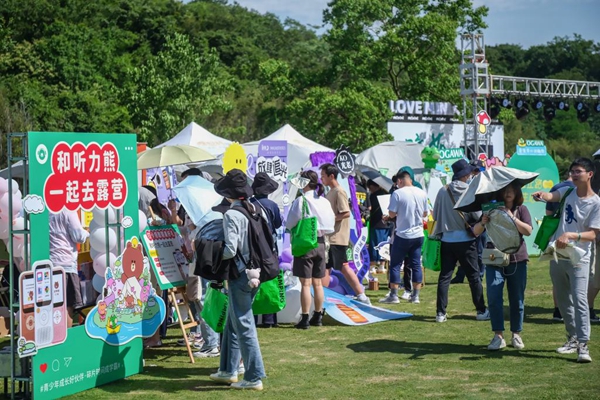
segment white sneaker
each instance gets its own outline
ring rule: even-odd
[[[356,296],[353,297],[353,299],[357,301],[370,306],[371,304],[371,302],[369,298],[363,293],[363,294]]]
[[[395,295],[393,295],[390,293],[383,298],[379,300],[379,303],[390,304],[396,304],[400,303],[400,299]]]
[[[520,335],[514,334],[513,335],[511,340],[511,344],[513,348],[520,350],[525,348],[524,344]]]
[[[436,316],[436,322],[438,323],[442,323],[447,321],[447,314],[438,313]]]
[[[209,376],[210,379],[217,382],[224,383],[230,383],[232,384],[238,382],[238,375],[236,374],[229,374],[220,370],[216,372],[218,373],[214,373]]]
[[[261,380],[256,381],[254,382],[250,382],[245,380],[241,380],[240,382],[234,383],[231,384],[231,388],[238,389],[261,390],[263,390],[263,385]]]
[[[492,351],[499,350],[506,347],[506,344],[505,339],[496,334],[493,338],[490,343],[487,347],[487,349]]]
[[[566,343],[555,351],[560,354],[572,354],[578,352],[578,342],[575,336],[570,338],[569,337]]]
[[[412,296],[409,298],[409,302],[415,304],[419,304],[420,302],[419,296]]]
[[[477,312],[476,320],[479,321],[485,321],[490,320],[490,316],[489,309],[486,308],[485,312]]]
[[[587,363],[592,362],[592,359],[589,353],[589,349],[587,345],[587,343],[579,343],[578,346],[578,355],[577,362],[582,363]]]
[[[409,300],[411,297],[411,292],[406,290],[405,290],[401,297],[400,298],[404,300]]]
[[[211,358],[220,356],[220,352],[218,348],[212,348],[214,349],[209,349],[201,350],[197,352],[194,352],[193,355],[196,358]]]

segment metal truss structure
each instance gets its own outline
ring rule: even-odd
[[[476,118],[478,113],[483,110],[488,111],[488,100],[490,96],[510,96],[543,100],[559,100],[592,101],[600,102],[600,82],[593,82],[500,76],[489,75],[489,65],[486,59],[484,38],[483,34],[462,34],[461,39],[461,63],[459,68],[460,78],[460,93],[463,103],[464,139],[465,153],[469,159],[475,159],[481,152],[489,156],[490,133],[481,134],[477,131],[478,123]]]

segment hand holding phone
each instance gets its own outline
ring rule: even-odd
[[[532,194],[532,198],[537,202],[545,202],[547,201],[543,199],[543,192],[539,191],[541,192],[536,192]]]

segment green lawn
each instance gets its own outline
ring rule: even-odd
[[[264,392],[238,392],[212,382],[207,377],[218,367],[218,358],[199,360],[191,365],[183,348],[174,346],[178,330],[172,329],[164,347],[146,352],[144,373],[124,380],[72,396],[83,399],[111,399],[126,393],[129,398],[144,399],[233,398],[317,399],[444,398],[475,399],[487,398],[544,399],[600,399],[600,346],[591,341],[591,355],[594,360],[592,364],[576,364],[576,355],[559,355],[554,350],[564,342],[564,326],[551,321],[552,308],[551,287],[546,264],[535,261],[530,266],[528,286],[526,296],[526,318],[522,336],[526,347],[521,352],[508,347],[498,352],[488,352],[486,347],[492,336],[490,322],[476,322],[468,284],[451,285],[449,301],[449,321],[441,324],[435,323],[435,298],[437,274],[428,271],[426,275],[427,284],[421,295],[421,304],[415,305],[404,302],[391,308],[416,314],[412,319],[354,327],[341,326],[327,318],[325,327],[299,331],[290,326],[258,331],[268,377],[264,382]],[[367,292],[374,302],[387,291],[383,288],[378,292]],[[600,326],[592,327],[592,337],[600,333]]]

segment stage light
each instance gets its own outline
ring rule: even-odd
[[[556,111],[556,107],[553,101],[548,100],[544,102],[543,109],[543,113],[546,120],[547,121],[551,121],[554,119]]]
[[[568,102],[564,100],[560,100],[556,105],[559,110],[565,111],[569,111],[570,107]]]
[[[515,104],[516,108],[515,115],[516,113],[516,118],[520,120],[524,118],[528,115],[530,111],[529,109],[529,105],[526,101],[522,99],[518,99]]]
[[[575,103],[575,108],[577,112],[577,117],[578,121],[582,123],[586,122],[589,117],[590,113],[590,109],[589,109],[588,105],[580,101]]]
[[[600,102],[596,103],[594,108],[596,113],[600,113]]]
[[[509,98],[507,97],[506,97],[502,99],[501,103],[502,107],[509,109],[512,107],[512,104]]]
[[[496,119],[500,113],[500,101],[496,98],[492,98],[491,101],[489,108],[489,112],[488,112],[491,119]]]
[[[538,110],[542,109],[542,108],[544,104],[541,99],[536,99],[533,104],[533,109],[537,111]]]

